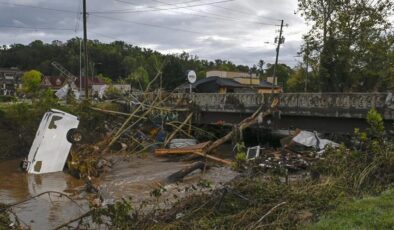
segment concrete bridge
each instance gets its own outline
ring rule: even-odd
[[[214,123],[218,121],[224,121],[227,123],[237,123],[252,113],[262,104],[268,107],[271,103],[274,97],[280,98],[279,114],[271,118],[267,119],[263,125],[268,128],[280,129],[299,128],[324,132],[339,132],[352,133],[355,128],[365,128],[367,124],[365,120],[368,112],[371,108],[375,108],[383,115],[387,129],[393,130],[394,116],[394,97],[393,93],[286,93],[274,95],[250,94],[171,94],[168,106],[179,109],[181,108],[192,107],[199,111],[199,115],[196,122],[205,123]]]

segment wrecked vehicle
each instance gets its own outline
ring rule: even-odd
[[[79,118],[75,116],[59,110],[52,109],[46,113],[43,116],[27,159],[23,163],[23,167],[29,174],[42,174],[62,171],[64,167],[70,151],[72,144],[81,141],[82,137],[81,133],[77,130],[79,123]]]

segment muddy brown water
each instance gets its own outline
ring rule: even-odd
[[[82,186],[83,182],[72,177],[62,172],[43,175],[29,175],[18,168],[21,159],[0,162],[0,202],[6,204],[11,204],[29,199],[31,197],[47,191],[55,191],[70,194],[78,188]],[[85,211],[79,207],[74,203],[63,197],[61,198],[53,194],[51,196],[45,195],[31,200],[16,206],[12,209],[17,215],[21,222],[29,226],[33,229],[51,229],[65,222],[82,214]],[[86,211],[87,205],[87,201],[75,199]]]
[[[79,216],[88,210],[88,204],[85,198],[84,192],[80,192],[84,186],[84,182],[76,179],[63,172],[40,175],[29,175],[18,169],[19,160],[0,161],[0,203],[10,204],[25,200],[35,195],[48,191],[55,191],[68,194],[79,203],[80,207],[75,204],[64,197],[60,198],[55,195],[49,196],[45,195],[16,206],[13,209],[21,221],[33,229],[51,229]],[[102,176],[99,180],[95,180],[95,185],[109,197],[116,199],[127,197],[132,197],[132,202],[135,208],[143,201],[151,201],[156,204],[149,207],[157,207],[158,200],[150,195],[151,191],[161,186],[166,189],[161,198],[164,204],[160,207],[166,207],[163,201],[173,197],[175,193],[177,197],[184,197],[192,194],[190,192],[186,192],[191,185],[195,185],[202,179],[209,181],[212,185],[211,189],[218,188],[235,177],[238,174],[225,167],[214,167],[203,173],[199,171],[193,173],[185,178],[183,182],[175,184],[165,184],[164,182],[166,177],[191,163],[179,162],[169,162],[165,159],[157,158],[150,156],[143,158],[137,158],[127,159],[118,156],[114,158],[115,162],[113,170]]]

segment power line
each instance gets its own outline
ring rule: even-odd
[[[130,9],[122,10],[102,11],[92,11],[89,13],[95,14],[99,14],[126,13],[137,13],[144,12],[163,11],[175,9],[179,9],[192,8],[194,7],[207,6],[221,3],[232,2],[236,0],[222,0],[220,1],[212,2],[208,3],[204,3],[191,5],[183,6],[178,6],[170,8],[160,8],[154,9],[138,10],[134,10]],[[114,0],[116,1],[132,5],[136,5],[136,4],[131,2],[120,0]]]
[[[71,14],[77,13],[74,11],[61,9],[51,8],[43,7],[32,5],[22,4],[10,3],[0,2],[1,5],[3,5],[15,6],[19,7],[32,8],[44,10],[59,12],[68,13],[73,13]]]
[[[212,7],[223,9],[231,12],[237,12],[237,13],[250,16],[251,14],[251,12],[249,12],[249,13],[237,10],[236,10],[229,8],[217,5],[212,5]],[[260,18],[268,20],[276,21],[280,21],[282,19],[276,19],[267,17],[257,16]]]
[[[0,25],[0,27],[5,28],[12,28],[21,29],[38,30],[51,30],[68,31],[72,31],[75,29],[71,28],[61,28],[45,27],[35,27],[19,26],[2,25]]]
[[[88,32],[94,34],[95,34],[99,36],[101,36],[108,39],[118,40],[119,39],[108,35],[103,34],[91,31]]]
[[[75,32],[77,32],[79,28],[79,24],[81,19],[81,14],[82,16],[81,11],[81,6],[82,8],[81,3],[81,1],[78,1],[79,3],[77,7],[77,12],[75,24]]]
[[[265,25],[276,26],[273,24],[265,23],[257,21],[246,20],[230,17],[228,17],[220,15],[202,11],[200,10],[187,9],[188,11],[204,13],[205,14],[200,14],[188,13],[186,14],[198,16],[206,18],[206,17],[211,18],[223,20],[228,21],[234,21],[247,22],[256,24]],[[158,0],[150,0],[152,1],[168,5],[172,6],[177,4],[174,3],[169,3]],[[155,9],[158,9],[156,6]]]
[[[200,32],[189,30],[176,28],[164,26],[152,24],[138,22],[134,21],[126,20],[115,18],[109,17],[107,16],[91,15],[95,17],[104,18],[110,20],[118,21],[126,23],[130,23],[144,26],[153,27],[157,28],[170,30],[184,32],[191,33],[195,34],[206,35],[206,34]]]
[[[223,9],[230,12],[234,12],[244,15],[250,16],[250,15],[255,13],[251,12],[247,12],[242,10],[229,8],[219,5],[212,5],[212,7],[219,8],[219,9]],[[277,19],[266,17],[260,17],[260,18],[268,20],[276,21],[280,21],[282,19]],[[203,0],[194,0],[194,2],[196,1],[200,1],[200,2]]]

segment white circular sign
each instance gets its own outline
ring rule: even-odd
[[[195,71],[189,71],[187,76],[189,83],[193,84],[194,83],[196,82],[197,78]]]

